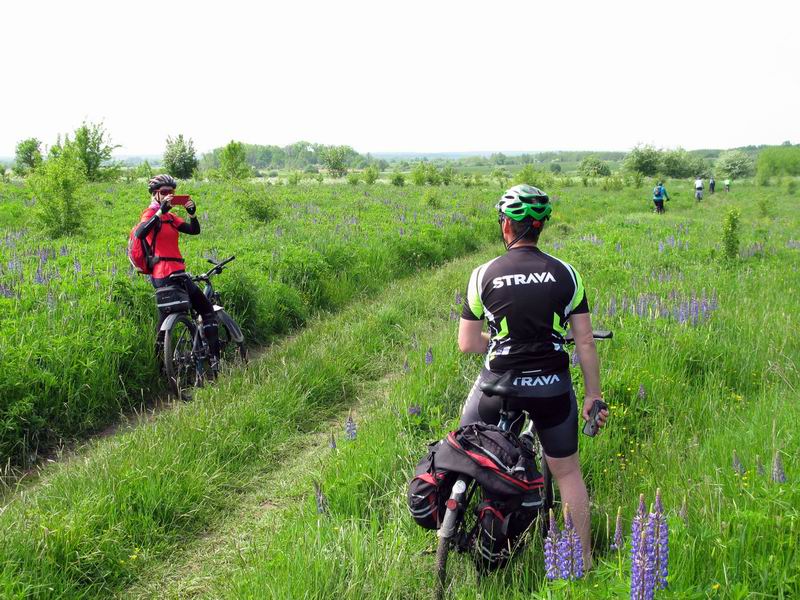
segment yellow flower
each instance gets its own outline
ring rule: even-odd
[[[718,583],[716,583],[712,585],[712,589],[715,591],[716,591],[720,588],[720,584]]]

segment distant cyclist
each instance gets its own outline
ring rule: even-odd
[[[716,184],[714,177],[712,176],[709,180],[709,192],[712,196],[715,192],[715,182]]]
[[[731,181],[728,177],[724,181],[725,192],[729,192],[730,191]]]
[[[655,211],[658,213],[665,213],[664,204],[664,199],[669,200],[669,196],[666,189],[663,185],[663,182],[659,181],[653,190],[653,201],[655,205]]]
[[[695,197],[698,202],[703,199],[703,194],[704,186],[702,178],[699,175],[694,182],[695,193]]]
[[[148,189],[151,195],[150,206],[141,214],[140,223],[134,234],[139,240],[145,238],[151,243],[155,237],[154,253],[156,260],[151,277],[152,284],[156,289],[166,286],[182,287],[188,294],[193,308],[203,317],[203,331],[212,355],[212,369],[216,370],[219,356],[218,323],[213,306],[203,293],[185,271],[185,263],[179,248],[179,234],[196,235],[200,233],[200,225],[196,215],[196,205],[190,199],[184,207],[188,215],[188,222],[170,212],[173,207],[170,202],[177,187],[176,179],[167,174],[159,174],[148,181]],[[157,345],[159,356],[163,343],[163,334],[160,327],[167,315],[160,313],[159,318]]]
[[[564,346],[567,325],[571,326],[584,379],[585,397],[580,413],[586,421],[595,399],[601,399],[599,368],[587,298],[581,277],[571,265],[541,251],[537,246],[540,232],[553,211],[547,193],[528,185],[517,185],[505,192],[496,206],[506,253],[476,268],[470,276],[458,334],[459,347],[462,352],[486,354],[484,366],[464,405],[460,425],[481,421],[492,424],[500,422],[500,398],[485,396],[480,389],[481,380],[493,381],[509,370],[521,372],[513,382],[517,393],[509,402],[509,409],[529,411],[542,444],[548,465],[558,484],[563,502],[569,504],[582,544],[586,569],[591,566],[589,501],[578,459],[578,407],[571,380],[568,354]],[[600,421],[603,425],[609,412],[601,411]],[[483,319],[488,321],[488,332],[483,332]]]

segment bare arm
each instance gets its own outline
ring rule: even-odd
[[[599,361],[593,336],[590,313],[572,314],[568,319],[572,330],[584,382],[584,390],[585,398],[582,412],[584,420],[588,420],[590,411],[595,399],[602,399],[599,370]],[[603,410],[599,420],[602,427],[609,412]]]
[[[483,324],[483,320],[470,320],[462,318],[459,323],[458,340],[459,348],[461,352],[483,354],[487,349],[489,342],[489,332],[482,332]]]

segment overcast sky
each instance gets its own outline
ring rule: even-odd
[[[797,0],[723,1],[471,1],[467,0],[279,2],[139,0],[135,2],[39,0],[3,4],[0,28],[0,156],[13,156],[16,142],[31,136],[51,145],[57,134],[74,130],[85,119],[104,122],[121,154],[161,154],[167,135],[185,134],[200,153],[231,141],[283,145],[301,140],[330,144],[349,144],[360,152],[587,149],[625,150],[640,142],[689,149],[800,141],[800,4]]]

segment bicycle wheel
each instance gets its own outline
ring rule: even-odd
[[[436,571],[436,581],[435,600],[443,600],[447,584],[446,570],[448,554],[451,546],[451,538],[439,537],[436,555],[435,569]]]
[[[189,399],[191,395],[190,389],[195,385],[197,378],[197,368],[193,350],[196,327],[188,315],[180,315],[165,333],[164,340],[164,367],[171,389],[179,399]]]
[[[236,342],[232,333],[225,321],[221,321],[219,327],[220,366],[220,370],[225,370],[231,367],[247,363],[247,350],[243,342]]]

